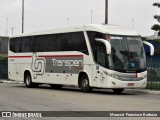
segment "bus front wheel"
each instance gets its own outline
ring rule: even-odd
[[[119,89],[121,88],[117,89],[113,89],[114,93],[119,94],[123,92],[125,90],[123,88]]]
[[[91,92],[92,90],[92,89],[89,84],[89,80],[87,76],[88,75],[83,75],[80,79],[81,82],[80,83],[81,91],[84,92]]]

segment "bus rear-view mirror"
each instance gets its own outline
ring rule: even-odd
[[[101,42],[105,44],[106,48],[106,52],[107,54],[111,54],[111,45],[107,40],[98,38],[95,38],[95,40]]]

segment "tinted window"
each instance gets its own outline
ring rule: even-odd
[[[86,54],[88,54],[87,46],[86,43],[85,38],[83,32],[74,32],[72,33],[63,33],[59,34],[45,35],[34,36],[30,37],[16,38],[12,38],[10,42],[10,50],[14,52],[43,52],[60,51],[78,51],[82,52]]]
[[[23,52],[31,52],[32,51],[31,48],[31,37],[23,37],[22,40],[22,45],[21,43],[22,47],[21,45],[22,51]]]
[[[10,41],[10,51],[15,52],[15,38],[11,38]]]
[[[43,42],[44,52],[49,52],[58,50],[57,49],[57,43],[58,35],[46,35],[41,38],[43,38]]]
[[[92,32],[87,32],[89,39],[91,45],[92,51],[95,51],[97,44],[97,40],[96,42],[95,38],[100,38],[105,39],[105,38],[104,34],[96,32],[94,32],[90,31]],[[94,55],[94,52],[93,53]]]
[[[71,40],[71,34],[69,33],[62,33],[64,34],[59,34],[59,35],[57,43],[57,51],[70,51],[70,45],[69,41]]]
[[[73,33],[67,33],[59,34],[58,40],[57,43],[57,51],[78,51],[82,52],[86,54],[88,54],[88,51],[85,39],[83,32],[75,32]]]
[[[78,51],[88,54],[88,51],[85,39],[83,32],[78,32],[76,33],[72,33],[72,36],[70,44],[71,43],[70,47],[71,45],[71,50],[74,51]]]
[[[104,44],[100,42],[98,42],[97,44],[97,48],[96,52],[97,50],[95,57],[96,55],[96,61],[103,66],[107,66],[107,61],[108,63],[107,59],[106,48]]]
[[[44,45],[43,38],[42,36],[34,36],[32,40],[33,51],[36,52],[43,52],[44,50],[43,43]]]
[[[87,32],[91,46],[92,50],[92,52],[94,56],[95,61],[103,66],[108,67],[108,58],[106,52],[106,48],[104,44],[95,40],[95,38],[98,38],[105,39],[105,35],[101,33],[95,32],[90,31],[92,32]]]
[[[10,41],[10,49],[12,52],[16,52],[17,53],[22,51],[21,46],[21,38],[11,38]]]

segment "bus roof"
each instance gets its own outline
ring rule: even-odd
[[[15,35],[10,38],[15,37],[31,36],[42,35],[49,34],[64,33],[72,32],[85,31],[94,31],[106,34],[119,35],[135,36],[141,36],[138,33],[132,30],[127,29],[123,29],[116,25],[110,25],[94,24],[86,24],[88,25],[83,25],[79,26],[69,27],[54,29],[42,31],[29,33],[24,33],[19,35]]]

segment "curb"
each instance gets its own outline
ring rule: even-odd
[[[143,93],[147,94],[160,95],[160,91],[156,90],[144,89],[126,89],[126,91],[131,91],[135,93]]]
[[[157,90],[143,89],[125,89],[126,92],[141,93],[150,94],[156,95],[160,95],[160,89],[159,91]],[[0,83],[15,84],[24,84],[24,82],[20,82],[9,80],[0,80]]]
[[[18,82],[10,80],[0,80],[0,83],[4,83],[15,84],[23,84],[23,82]]]
[[[151,94],[160,95],[160,91],[156,90],[158,91],[154,90],[151,90],[148,89],[144,90],[140,90],[149,94]]]

